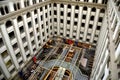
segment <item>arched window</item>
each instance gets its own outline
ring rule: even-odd
[[[77,5],[76,4],[75,9],[79,9],[79,6]]]
[[[6,27],[7,28],[11,26],[12,26],[12,22],[9,20],[8,20],[5,25]]]
[[[84,2],[88,2],[88,0],[84,0]]]
[[[17,7],[15,3],[13,4],[14,8],[15,12],[17,9]]]
[[[87,9],[86,5],[84,8],[83,6],[83,10],[87,10]]]
[[[94,20],[94,16],[92,16],[91,15],[90,20]]]
[[[68,8],[71,8],[71,6],[72,5],[68,4]]]
[[[93,6],[92,11],[95,12],[96,10],[95,6],[94,8]]]
[[[27,1],[24,1],[24,5],[25,7],[29,6],[29,0],[25,0]]]
[[[105,13],[105,9],[101,9],[100,11],[101,13]]]
[[[35,9],[34,12],[34,14],[37,14],[37,9]]]
[[[20,9],[20,3],[17,3],[17,8]]]
[[[52,5],[55,7],[57,7],[57,4],[55,3]]]
[[[20,16],[18,16],[17,19],[18,22],[22,21],[22,17]]]
[[[29,18],[31,16],[29,11],[27,14],[27,18]]]
[[[9,13],[8,7],[6,5],[5,7],[5,12],[8,13]]]
[[[33,4],[36,4],[36,0],[32,0]]]
[[[5,15],[5,13],[3,7],[0,7],[0,11],[1,15]]]
[[[65,6],[62,4],[60,4],[60,7],[63,8]]]

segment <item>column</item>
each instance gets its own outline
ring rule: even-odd
[[[111,29],[113,30],[115,26],[116,16],[116,14],[113,18],[113,22],[111,24]]]
[[[40,13],[40,9],[37,9],[38,15],[38,25],[39,29],[40,33],[39,31],[40,35],[41,45],[43,43],[43,39],[42,34],[41,24]]]
[[[94,22],[92,32],[90,40],[91,44],[93,42],[96,29],[99,16],[100,10],[101,9],[97,9],[96,12]]]
[[[65,38],[66,34],[66,30],[67,24],[66,26],[67,20],[66,21],[67,13],[67,5],[64,5],[64,30],[63,34]]]
[[[36,0],[36,3],[39,3],[39,0]]]
[[[60,35],[60,4],[57,4],[57,35]]]
[[[50,27],[51,26],[50,19],[51,15],[50,17],[50,9],[48,4],[47,6],[47,10],[48,22],[48,31],[49,37],[51,37],[51,33],[50,35],[51,32]]]
[[[3,23],[0,28],[1,28],[1,33],[5,42],[7,49],[11,57],[14,64],[17,70],[19,67],[19,65],[16,58],[15,53],[12,47],[11,42],[9,38],[8,33],[6,29],[6,27]]]
[[[114,18],[116,16],[114,14],[114,9],[111,14],[111,17],[109,13],[108,12],[110,19],[111,22]]]
[[[83,0],[79,0],[83,2],[85,1]]]
[[[96,64],[95,64],[96,66],[99,62],[99,59],[102,54],[98,54],[100,53],[103,53],[105,45],[106,46],[108,42],[107,36],[108,32],[107,30],[106,33],[104,35],[103,41],[101,43],[101,48],[100,48],[98,53],[96,56]]]
[[[5,64],[4,63],[3,59],[2,58],[0,54],[0,66],[7,79],[9,79],[11,75],[10,74]]]
[[[28,27],[27,20],[25,19],[27,19],[25,14],[23,15],[23,19],[24,27],[25,31],[28,44],[28,45],[31,55],[33,55],[33,48],[32,48],[30,36]]]
[[[9,3],[9,7],[8,7],[10,12],[14,11],[13,4],[13,2],[9,2],[8,5]]]
[[[119,36],[118,35],[120,28],[120,23],[117,23],[117,25],[114,32],[113,37],[113,41],[116,40],[117,37],[115,36]]]
[[[93,1],[94,0],[90,0],[88,1],[92,3]]]
[[[47,36],[46,27],[46,22],[45,11],[45,7],[43,7],[43,15],[42,13],[43,17],[43,21],[44,29],[45,36],[45,40],[47,40]]]
[[[24,0],[20,0],[20,7],[23,8],[24,8]]]
[[[13,19],[13,22],[15,34],[17,38],[18,43],[21,53],[21,54],[25,63],[26,60],[26,57],[25,52],[21,38],[21,37],[18,24],[16,19]]]
[[[120,42],[115,52],[115,60],[118,60],[120,56]]]
[[[98,0],[98,3],[102,3],[102,0]]]
[[[90,16],[91,10],[91,8],[88,8],[86,19],[85,23],[86,21],[85,26],[84,34],[83,41],[86,41],[87,34],[89,23]]]
[[[105,43],[103,44],[105,44],[101,53],[100,51],[101,54],[98,56],[97,60],[98,58],[97,62],[96,66],[97,64],[97,66],[96,70],[97,72],[100,67],[102,61],[105,61],[102,59],[106,56],[103,56],[106,54],[105,50],[106,52],[108,41],[108,39],[106,39]]]
[[[51,4],[52,10],[51,9],[52,17],[52,34],[54,37],[53,33],[54,35],[54,27],[53,29],[54,23],[54,9],[53,4]]]
[[[29,0],[29,4],[32,5],[33,5],[33,1],[32,3],[33,0]]]
[[[74,15],[75,11],[74,13],[75,8],[74,10],[75,6],[72,6],[71,10],[71,14],[70,27],[70,38],[74,37],[73,36],[73,31],[74,19]]]
[[[103,72],[103,68],[104,70],[106,63],[107,65],[107,61],[109,56],[108,57],[109,53],[108,50],[106,50],[104,58],[103,63],[101,63],[99,72],[96,78],[98,78],[95,80],[99,80],[101,78],[99,77],[103,75],[101,75]]]
[[[35,22],[34,11],[31,11],[31,15],[32,19],[31,18],[33,30],[35,43],[36,45],[36,49],[38,49],[38,42],[37,35]]]
[[[80,40],[79,39],[80,35],[80,30],[82,18],[82,14],[81,14],[83,10],[83,7],[80,7],[79,9],[79,13],[81,13],[77,16],[79,17],[78,20],[78,26],[77,31],[77,35],[76,39]]]

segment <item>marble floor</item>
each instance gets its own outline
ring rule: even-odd
[[[61,79],[64,80],[87,80],[89,79],[89,75],[87,75],[89,73],[87,73],[89,69],[88,67],[87,69],[87,66],[88,62],[82,62],[82,63],[81,65],[81,63],[82,59],[86,53],[86,49],[79,47],[78,47],[74,45],[65,44],[65,43],[57,41],[53,41],[55,42],[51,44],[50,43],[46,43],[43,47],[38,54],[37,56],[36,54],[37,62],[36,64],[32,63],[31,64],[30,66],[26,67],[26,70],[24,70],[25,76],[28,72],[29,74],[26,78],[26,76],[21,79],[23,80],[25,78],[28,80],[47,80],[43,78],[45,78],[47,73],[50,72],[51,72],[52,69],[57,66],[57,67],[61,67],[67,69],[65,70],[69,70],[72,74],[72,79],[70,79],[70,76],[65,76],[69,78],[65,79]],[[49,80],[55,80],[54,77],[53,79],[46,79]],[[54,76],[55,78],[55,75],[58,73],[56,72]],[[35,65],[35,68],[32,67]],[[83,64],[85,65],[83,66],[82,64]],[[86,57],[85,59],[87,59]],[[87,74],[85,74],[86,72]]]

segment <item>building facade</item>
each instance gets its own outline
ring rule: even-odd
[[[94,63],[92,71],[90,78],[90,80],[118,80],[120,77],[120,1],[118,0],[108,0],[110,1],[104,0],[2,0],[4,1],[0,1],[0,79],[3,80],[7,79],[5,80],[11,79],[16,75],[19,70],[19,69],[24,68],[34,55],[36,55],[49,38],[53,37],[54,36],[58,36],[63,37],[81,42],[92,44],[96,49]]]

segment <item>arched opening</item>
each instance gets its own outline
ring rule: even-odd
[[[35,8],[34,13],[35,14],[37,14],[37,10]]]
[[[68,8],[71,8],[71,6],[72,5],[68,4]]]
[[[94,16],[92,16],[91,15],[90,20],[94,20]]]
[[[17,19],[18,22],[22,21],[22,17],[20,16],[18,16]]]
[[[5,15],[5,13],[3,7],[0,7],[0,9],[1,15]]]
[[[32,0],[33,4],[36,4],[36,0]]]
[[[17,7],[15,3],[13,4],[14,8],[15,12],[17,9]]]
[[[7,28],[11,26],[12,26],[12,22],[10,21],[11,20],[7,21],[5,25],[6,27]]]
[[[26,15],[28,19],[30,16],[31,16],[29,11]]]
[[[17,8],[20,9],[20,3],[17,3]]]
[[[52,5],[55,7],[57,7],[57,4],[55,3]]]
[[[79,6],[77,5],[76,4],[75,9],[79,9]]]
[[[5,8],[6,13],[9,13],[8,7],[6,5]]]
[[[83,6],[83,10],[87,10],[87,9],[86,5],[84,8]]]
[[[105,9],[101,9],[100,11],[101,13],[105,13]]]
[[[63,8],[64,6],[65,5],[61,4],[60,7]]]
[[[94,8],[93,6],[92,11],[95,12],[96,10],[95,6]]]

